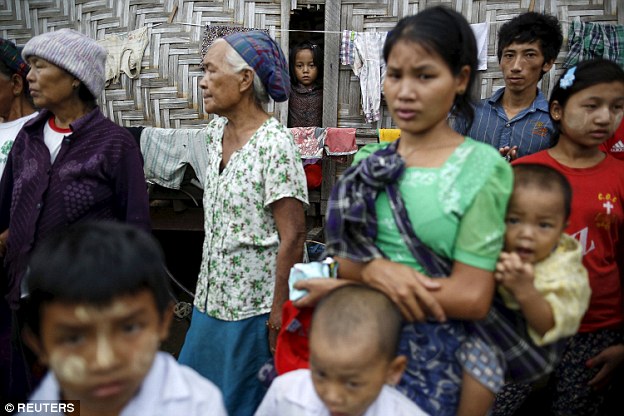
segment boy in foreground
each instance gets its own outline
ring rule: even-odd
[[[191,369],[177,363],[170,355],[158,351],[161,342],[167,337],[173,310],[162,252],[154,239],[143,231],[124,224],[102,222],[76,225],[42,243],[32,256],[26,282],[28,296],[25,301],[26,324],[24,340],[50,370],[29,401],[58,401],[79,400],[81,416],[118,415],[122,416],[179,415],[226,415],[220,391],[210,382]]]
[[[255,415],[260,416],[302,415],[363,416],[391,415],[398,416],[420,416],[425,414],[419,407],[392,387],[399,381],[406,364],[406,357],[396,355],[401,325],[401,315],[394,303],[382,293],[368,287],[359,285],[348,285],[333,291],[318,304],[313,315],[310,337],[310,369],[302,369],[289,372],[275,379]]]

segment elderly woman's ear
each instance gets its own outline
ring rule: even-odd
[[[12,91],[14,96],[19,96],[23,94],[26,87],[24,80],[21,76],[17,74],[13,74],[11,77],[11,82],[12,80],[13,87]]]
[[[253,70],[249,69],[245,69],[240,72],[241,76],[241,81],[240,90],[241,92],[245,91],[249,88],[253,93],[253,83],[255,74]]]

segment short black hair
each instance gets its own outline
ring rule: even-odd
[[[322,48],[317,44],[311,41],[307,40],[299,43],[290,49],[289,63],[290,75],[291,82],[294,86],[298,81],[295,72],[295,62],[297,53],[302,50],[309,50],[312,52],[313,62],[317,69],[317,77],[315,81],[316,85],[322,86],[324,65],[324,57]]]
[[[22,90],[22,94],[27,100],[30,104],[34,106],[33,100],[30,94],[29,88],[29,84],[25,76],[20,75],[15,71],[8,67],[5,63],[0,60],[0,74],[4,74],[6,77],[10,78],[14,75],[19,76],[22,80],[23,86]]]
[[[396,357],[402,324],[402,318],[398,307],[382,292],[364,285],[346,285],[333,291],[320,301],[315,309],[312,321],[312,335],[316,330],[330,341],[340,344],[345,340],[349,341],[355,337],[360,342],[377,343],[378,350],[382,356],[390,361]]]
[[[1,60],[0,61],[0,74],[4,74],[5,76],[10,77],[17,72],[15,72],[15,71],[10,68]]]
[[[561,75],[555,84],[550,97],[549,103],[551,104],[556,100],[563,109],[571,96],[585,89],[598,84],[616,82],[624,82],[624,71],[619,65],[612,61],[599,58],[579,62],[574,70],[573,77],[569,86],[561,87],[561,81],[571,69],[569,68]]]
[[[555,16],[534,12],[527,12],[519,15],[502,25],[498,33],[498,46],[497,53],[498,61],[501,62],[503,49],[513,43],[529,43],[538,42],[546,63],[550,62],[555,60],[562,46],[563,40],[563,36],[561,26],[559,21]]]
[[[572,189],[570,183],[563,174],[551,167],[543,164],[526,163],[513,166],[514,176],[514,189],[526,187],[536,187],[539,189],[552,192],[560,192],[563,200],[564,208],[564,217],[566,222],[569,218],[571,210],[572,196]]]
[[[44,304],[53,302],[86,303],[101,306],[109,305],[116,297],[130,294],[134,294],[146,289],[153,294],[158,312],[163,315],[172,301],[167,272],[163,254],[159,244],[152,235],[132,225],[109,221],[78,223],[50,236],[37,246],[30,259],[25,278],[27,294],[24,304],[26,323],[35,335],[39,335],[41,315]]]
[[[468,66],[470,70],[469,79],[466,91],[462,94],[457,94],[451,112],[459,115],[466,120],[468,129],[472,123],[474,116],[474,111],[470,95],[474,82],[478,63],[476,42],[473,31],[465,18],[459,13],[445,6],[435,6],[424,10],[414,15],[403,18],[397,24],[387,35],[383,50],[384,59],[387,63],[391,51],[398,42],[404,40],[416,43],[421,46],[430,53],[434,53],[442,58],[454,76],[458,75],[464,66]]]
[[[558,79],[553,88],[549,102],[549,108],[551,108],[555,100],[563,109],[571,96],[585,89],[601,83],[624,82],[624,70],[616,63],[602,58],[598,58],[579,62],[574,69],[573,76],[568,75],[570,79],[570,85],[561,86],[561,80],[569,73],[572,68],[568,68]],[[551,120],[557,129],[556,133],[551,139],[553,147],[557,142],[560,134],[560,120],[554,120],[551,115]]]
[[[78,91],[78,95],[81,101],[85,102],[86,103],[92,107],[96,106],[96,98],[86,86],[86,85],[81,82],[80,82]]]

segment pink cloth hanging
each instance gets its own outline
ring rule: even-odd
[[[325,149],[328,155],[336,156],[339,155],[348,155],[356,153],[358,149],[356,142],[356,128],[326,128]]]

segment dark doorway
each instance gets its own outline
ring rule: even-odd
[[[300,30],[303,32],[290,32],[289,49],[301,42],[308,40],[322,47],[324,46],[324,33],[308,33],[302,31],[324,31],[325,14],[324,5],[320,4],[312,5],[299,4],[298,8],[292,11],[290,18],[290,30]]]
[[[303,4],[297,9],[292,11],[290,16],[289,53],[289,68],[292,87],[289,99],[288,127],[322,127],[323,109],[324,32],[325,10],[324,5],[309,5]]]

